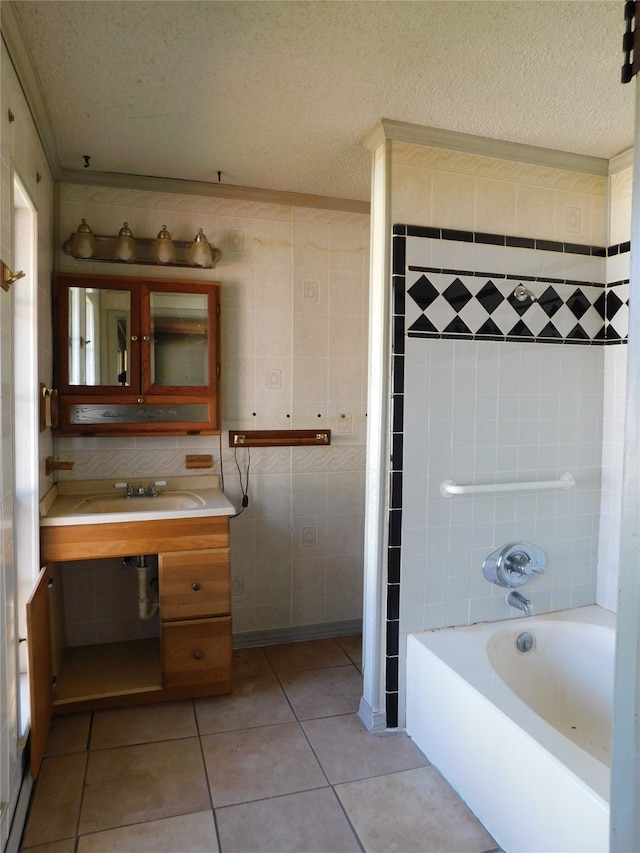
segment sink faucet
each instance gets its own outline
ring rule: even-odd
[[[150,496],[152,497],[157,495],[156,486],[156,482],[150,482],[146,490],[142,482],[139,482],[136,489],[131,482],[126,482],[128,483],[115,484],[117,488],[126,486],[126,497],[146,496]]]
[[[506,597],[507,602],[510,606],[520,610],[524,613],[525,616],[529,616],[533,615],[533,609],[531,605],[531,601],[515,590],[511,590]]]
[[[134,487],[133,483],[129,482],[120,482],[114,483],[114,488],[119,489],[126,489],[126,494],[127,498],[140,496],[153,497],[159,494],[156,487],[161,486],[167,486],[167,480],[158,480],[149,482],[146,491],[142,481],[139,481],[138,486]]]

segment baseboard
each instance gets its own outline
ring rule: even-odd
[[[4,853],[18,853],[23,835],[33,784],[33,780],[27,765],[23,776],[16,806],[12,819],[10,831]]]
[[[233,635],[233,647],[237,649],[306,641],[310,640],[331,638],[361,634],[362,630],[362,619],[328,623],[320,623],[311,625],[238,633]]]
[[[387,731],[397,732],[399,729],[388,729],[386,721],[386,713],[382,711],[374,712],[366,700],[362,697],[359,704],[358,715],[363,723],[370,732],[375,733],[379,733]]]

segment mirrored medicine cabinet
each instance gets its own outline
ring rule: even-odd
[[[219,373],[220,283],[141,278],[126,276],[92,275],[54,273],[53,292],[55,344],[54,382],[59,394],[59,417],[57,431],[59,435],[101,435],[105,436],[211,434],[219,431]]]

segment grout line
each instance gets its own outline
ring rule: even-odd
[[[324,672],[328,670],[342,668],[348,664],[330,667],[318,667],[302,670],[296,670],[286,673],[276,673],[268,660],[271,671],[271,677],[275,677],[290,708],[296,723],[301,731],[324,777],[326,784],[291,792],[262,797],[252,800],[216,807],[213,802],[212,790],[209,780],[202,742],[202,738],[207,735],[201,732],[200,723],[197,712],[195,699],[189,700],[196,728],[205,777],[208,790],[210,809],[213,816],[217,842],[220,853],[225,853],[221,840],[217,814],[219,810],[256,802],[279,799],[316,790],[330,788],[360,848],[364,852],[366,848],[354,826],[336,790],[338,786],[385,776],[391,776],[406,772],[404,769],[336,783],[330,782],[324,767],[305,730],[304,723],[311,723],[317,720],[328,720],[333,718],[354,716],[357,710],[300,720],[290,701],[282,682],[288,677],[311,672]],[[77,853],[80,837],[78,833],[87,779],[88,763],[91,751],[103,751],[90,749],[96,712],[91,712],[85,747],[85,760],[82,789],[75,836],[73,843],[74,853]],[[166,738],[162,741],[155,741],[107,747],[103,749],[117,749],[125,747],[146,745],[152,743],[189,739],[195,735],[189,735],[183,738]],[[249,731],[255,728],[268,728],[282,723],[274,723],[267,726],[246,726],[232,731]],[[361,671],[355,661],[342,649],[356,672],[361,676]],[[494,847],[483,852],[486,853],[503,853],[500,847]],[[122,828],[136,824],[124,824],[117,827],[111,827],[101,832]],[[258,678],[262,676],[245,676],[245,678]],[[430,763],[425,767],[434,767]]]
[[[86,742],[84,769],[77,817],[76,822],[74,851],[79,843],[79,830],[84,802],[85,792],[87,785],[87,778],[89,758],[91,753],[89,747],[91,740],[93,728],[94,716],[94,712],[91,710]]]

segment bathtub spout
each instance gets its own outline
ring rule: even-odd
[[[507,602],[510,606],[520,610],[523,612],[525,616],[529,616],[533,615],[533,608],[530,600],[526,598],[514,589],[507,594],[506,598]]]

